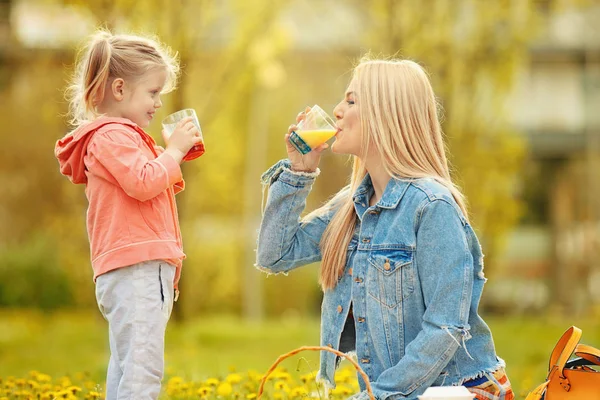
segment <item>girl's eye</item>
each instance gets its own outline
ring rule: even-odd
[[[347,100],[347,104],[349,105],[353,105],[356,103],[352,100]]]

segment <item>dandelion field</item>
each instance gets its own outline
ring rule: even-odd
[[[172,322],[168,328],[166,348],[166,372],[161,399],[215,399],[250,400],[255,399],[261,377],[280,355],[304,345],[319,345],[319,319],[276,319],[257,324],[247,323],[233,317],[214,316],[197,318],[180,323]],[[95,313],[65,312],[46,314],[36,311],[0,310],[0,400],[27,399],[104,399],[104,376],[108,353],[105,321]],[[506,360],[508,373],[517,395],[523,398],[530,389],[544,380],[550,353],[561,334],[572,324],[583,329],[582,343],[600,347],[600,319],[591,317],[566,319],[555,317],[486,317],[494,335],[498,354]],[[318,352],[306,352],[283,361],[270,376],[265,387],[264,399],[323,399],[324,393],[313,383],[318,366]],[[329,394],[336,399],[345,399],[358,390],[354,368],[345,360],[336,375],[337,389]]]

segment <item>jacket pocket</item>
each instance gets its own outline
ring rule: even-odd
[[[387,307],[394,308],[414,292],[414,279],[413,256],[412,251],[397,249],[383,250],[372,251],[368,258],[369,264],[367,274],[367,291],[370,297]]]
[[[140,213],[146,225],[153,231],[158,234],[163,233],[166,229],[166,215],[169,209],[169,205],[164,194],[160,194],[154,198],[143,202],[138,202]]]

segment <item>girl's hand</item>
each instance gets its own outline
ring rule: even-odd
[[[297,129],[297,124],[293,124],[288,127],[288,132],[285,136],[286,148],[291,165],[291,169],[294,171],[303,172],[315,172],[320,161],[321,153],[330,146],[326,143],[325,143],[314,149],[307,154],[303,155],[296,150],[290,142],[289,139],[290,134]],[[296,118],[298,124],[305,119],[307,112],[311,109],[308,106],[305,111],[298,114]]]
[[[194,123],[192,117],[186,117],[179,122],[170,137],[167,139],[164,130],[162,133],[166,143],[168,143],[165,151],[172,155],[179,163],[187,153],[193,146],[201,141],[200,131]]]

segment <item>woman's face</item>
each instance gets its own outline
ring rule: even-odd
[[[359,156],[361,153],[362,142],[361,137],[361,126],[358,106],[356,103],[360,100],[356,98],[355,90],[356,84],[354,78],[350,83],[343,99],[334,109],[334,115],[337,120],[338,131],[336,135],[336,139],[331,148],[334,153],[343,154],[349,154]]]

